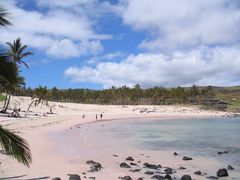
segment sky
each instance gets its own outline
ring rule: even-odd
[[[113,86],[119,87],[125,85],[131,87],[138,83],[144,88],[156,86],[174,87],[179,86],[190,86],[194,84],[201,86],[211,85],[216,86],[231,86],[240,85],[240,0],[234,0],[117,0],[0,0],[1,5],[9,12],[8,18],[13,25],[0,29],[0,42],[3,46],[7,42],[11,42],[20,36],[22,43],[28,45],[28,50],[34,52],[33,56],[26,57],[24,61],[31,67],[28,69],[21,65],[22,74],[25,78],[26,86],[34,88],[40,85],[50,88],[54,87],[63,88],[82,88],[101,89]]]

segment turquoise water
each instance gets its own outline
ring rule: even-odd
[[[157,121],[155,120],[127,121],[104,122],[104,126],[100,129],[99,123],[94,124],[94,131],[98,131],[98,133],[103,134],[107,137],[109,136],[113,137],[116,141],[122,142],[126,142],[138,149],[145,150],[151,150],[155,151],[162,150],[169,150],[178,152],[193,156],[215,157],[220,160],[238,167],[240,167],[240,119],[234,118],[212,118],[208,119],[200,119],[194,120],[190,119],[184,120],[163,120]],[[228,154],[218,155],[218,151],[228,151]]]

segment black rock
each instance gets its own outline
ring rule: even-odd
[[[146,162],[147,163],[142,164],[144,165],[144,167],[151,169],[157,169],[163,167],[160,165],[150,164]]]
[[[139,180],[143,180],[143,178],[141,177],[139,178],[137,179]]]
[[[151,171],[147,171],[143,174],[152,175],[155,173]]]
[[[195,172],[194,173],[194,174],[199,175],[203,174],[200,172],[202,171],[197,171]]]
[[[164,177],[165,179],[166,180],[172,180],[172,177],[168,174]]]
[[[220,179],[218,177],[212,176],[209,176],[205,178],[209,179]]]
[[[191,176],[189,175],[183,175],[181,178],[181,180],[192,180]]]
[[[114,154],[113,156],[115,157],[119,157],[119,156]]]
[[[234,168],[230,165],[229,164],[227,169],[230,170],[234,170]]]
[[[92,160],[87,160],[89,161],[85,161],[87,162],[85,163],[90,165],[95,163],[96,162]]]
[[[172,174],[173,173],[172,168],[168,168],[163,171],[167,174]]]
[[[133,157],[131,156],[130,156],[125,159],[128,161],[134,161]]]
[[[93,161],[86,161],[88,162],[86,163],[91,165],[89,172],[97,172],[101,170],[102,169],[102,165],[100,163]]]
[[[81,180],[80,176],[76,174],[68,174],[69,177],[70,175],[69,180]]]
[[[227,151],[223,151],[223,153],[227,154],[229,152]]]
[[[131,180],[133,179],[129,176],[123,176],[125,177],[120,177],[120,179],[125,180]]]
[[[155,175],[151,177],[151,179],[164,180],[164,176],[159,175]]]
[[[135,172],[140,172],[142,170],[140,169],[131,169],[128,171]]]
[[[220,154],[218,155],[223,154],[223,152],[219,152],[216,154]]]
[[[191,159],[193,158],[184,156],[183,159],[184,160],[188,161],[186,160],[193,160]]]
[[[187,168],[183,167],[178,168],[181,170],[185,170]]]
[[[219,169],[217,172],[217,176],[220,177],[224,177],[228,176],[228,174],[227,169],[223,168],[224,169]]]
[[[174,152],[174,155],[177,156],[179,154],[176,152]]]
[[[53,180],[61,180],[61,178],[57,177],[53,178],[51,179]]]
[[[120,164],[120,167],[123,168],[131,168],[131,166],[124,162]]]
[[[132,162],[130,162],[130,165],[135,166],[137,166],[137,164]]]
[[[95,180],[97,178],[95,177],[89,177],[89,179]]]

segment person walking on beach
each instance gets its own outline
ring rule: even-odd
[[[97,113],[96,116],[96,121],[98,117],[97,118]]]
[[[100,117],[102,121],[103,114],[100,114]]]

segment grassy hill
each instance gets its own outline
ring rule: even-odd
[[[214,87],[214,91],[217,99],[221,99],[230,104],[229,106],[228,104],[228,111],[235,112],[240,112],[240,86],[237,86],[233,87]]]

